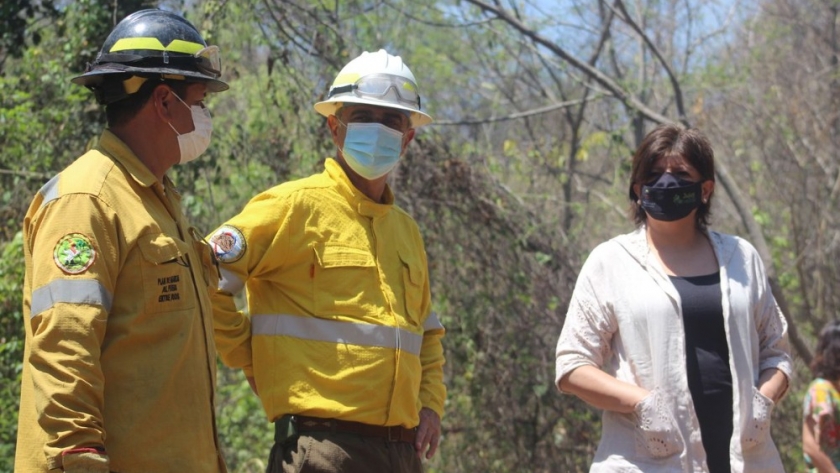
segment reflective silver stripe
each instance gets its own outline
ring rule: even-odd
[[[220,274],[221,278],[218,285],[218,289],[226,292],[232,295],[236,295],[243,289],[244,285],[243,281],[233,273],[220,266]]]
[[[43,208],[46,204],[58,197],[58,183],[60,175],[56,175],[47,182],[38,192],[43,196],[43,200],[39,208]]]
[[[57,279],[33,291],[32,298],[30,319],[48,310],[58,303],[66,303],[100,305],[109,312],[112,305],[112,296],[99,281],[75,279],[73,280]]]
[[[424,332],[435,330],[444,330],[443,326],[439,320],[437,315],[435,312],[431,312],[427,318],[423,326]]]
[[[264,314],[252,315],[252,335],[285,335],[301,339],[362,346],[371,346],[398,349],[419,356],[422,344],[423,337],[405,330],[394,327],[319,319],[314,317],[285,315]]]

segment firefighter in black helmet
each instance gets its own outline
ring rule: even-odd
[[[106,473],[112,471],[225,473],[215,428],[214,393],[216,357],[208,289],[218,286],[218,274],[211,250],[181,212],[180,195],[166,174],[173,165],[197,158],[209,145],[213,122],[204,104],[205,94],[229,88],[221,79],[218,48],[206,44],[192,24],[172,12],[145,9],[127,17],[115,27],[93,64],[72,82],[89,87],[106,109],[108,127],[93,148],[47,182],[35,196],[24,221],[26,273],[24,286],[26,335],[15,465],[15,472]]]
[[[194,26],[182,17],[167,11],[150,9],[139,11],[130,15],[120,22],[109,35],[93,64],[89,64],[86,73],[75,78],[71,82],[91,88],[100,104],[106,105],[121,100],[134,93],[147,80],[179,80],[206,83],[209,91],[218,92],[228,90],[228,85],[219,79],[221,73],[218,47],[207,45]]]

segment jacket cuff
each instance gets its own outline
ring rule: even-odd
[[[445,387],[441,396],[439,393],[425,392],[420,392],[420,402],[422,407],[430,409],[438,414],[438,415],[442,420],[444,416],[444,411]]]
[[[109,473],[109,459],[106,453],[102,450],[95,448],[78,448],[62,452],[62,463],[63,471],[67,473]]]

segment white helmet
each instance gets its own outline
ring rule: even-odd
[[[420,110],[420,97],[414,76],[399,56],[391,56],[383,48],[374,53],[365,52],[348,63],[339,73],[329,90],[328,99],[314,105],[315,110],[326,117],[334,115],[343,104],[365,104],[391,108],[409,112],[412,126],[417,127],[431,123],[433,118]]]

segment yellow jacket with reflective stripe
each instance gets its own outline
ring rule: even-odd
[[[82,447],[105,447],[112,471],[178,472],[225,472],[214,426],[215,355],[208,287],[217,285],[218,278],[209,248],[188,225],[180,209],[180,197],[168,179],[162,185],[117,137],[105,130],[96,146],[47,183],[35,197],[24,220],[25,259],[24,308],[26,336],[15,472],[42,472],[62,466],[61,452]],[[75,235],[75,242],[89,242],[93,251],[87,253],[87,270],[83,265],[69,268],[63,252],[56,245],[68,235]]]
[[[220,261],[222,279],[219,291],[213,296],[217,346],[227,365],[244,368],[246,374],[254,376],[262,403],[270,421],[288,413],[390,426],[417,427],[421,407],[429,407],[442,416],[445,396],[442,368],[444,361],[441,339],[445,331],[430,309],[429,281],[425,251],[417,225],[409,215],[394,205],[391,190],[386,188],[386,203],[375,203],[352,185],[335,159],[328,159],[323,173],[275,187],[253,198],[243,210],[209,237]],[[249,318],[236,310],[233,295],[246,288]]]

